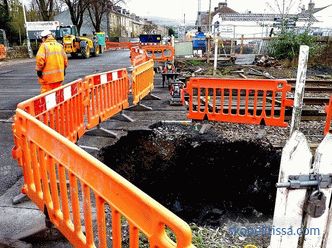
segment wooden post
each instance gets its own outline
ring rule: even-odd
[[[300,131],[295,131],[284,147],[282,153],[278,182],[283,183],[287,182],[289,175],[308,175],[310,171],[312,155],[305,136]],[[287,228],[284,230],[289,230],[290,227],[295,233],[297,229],[302,227],[303,209],[307,189],[302,189],[290,190],[286,188],[278,188],[277,193],[273,221],[273,228]],[[270,248],[297,248],[299,237],[298,235],[271,235]]]
[[[241,41],[240,50],[240,54],[243,54],[243,44],[244,40],[244,36],[242,33],[241,37]]]
[[[210,63],[210,59],[211,49],[211,38],[212,37],[208,36],[207,41],[207,63]]]
[[[306,223],[306,228],[310,230],[315,230],[316,232],[320,231],[319,235],[311,233],[311,234],[305,236],[304,239],[303,248],[319,247],[332,247],[332,212],[329,208],[330,198],[331,200],[332,188],[328,188],[326,189],[320,189],[326,197],[326,209],[324,213],[321,217],[317,218],[312,218],[311,216],[307,216],[305,223]],[[314,172],[322,174],[332,174],[332,134],[327,134],[322,142],[318,147],[316,151],[313,167]],[[324,245],[322,246],[321,245],[324,237]]]
[[[214,59],[214,65],[213,74],[215,77],[217,67],[218,55],[218,38],[215,38],[215,44]]]
[[[234,40],[235,39],[231,39],[231,45],[230,52],[230,56],[234,55],[233,48],[234,50],[234,42],[233,44]]]
[[[299,125],[300,125],[304,93],[307,68],[308,57],[309,53],[309,47],[305,45],[301,45],[300,48],[299,59],[297,75],[296,86],[294,100],[294,104],[293,108],[291,124],[290,131],[290,137],[292,134],[295,130],[299,130]]]

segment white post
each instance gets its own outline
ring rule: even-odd
[[[295,232],[302,227],[303,208],[305,201],[307,189],[303,188],[294,190],[290,190],[287,188],[278,188],[276,197],[273,221],[273,227],[286,230],[290,228]],[[291,136],[291,137],[287,142],[282,152],[278,182],[283,183],[288,182],[288,177],[291,175],[308,175],[310,171],[312,155],[305,136],[300,132],[296,130]],[[299,235],[272,235],[269,248],[296,248],[298,244]]]
[[[301,45],[300,48],[298,67],[296,85],[296,87],[294,95],[294,104],[293,108],[291,124],[290,131],[290,137],[292,134],[295,130],[299,130],[299,125],[300,125],[304,93],[307,68],[308,57],[309,53],[309,47],[305,45]]]
[[[218,38],[215,38],[215,44],[214,59],[214,64],[213,75],[217,74],[216,73],[217,66],[218,54]]]
[[[24,25],[26,30],[27,42],[27,46],[29,58],[32,58],[33,57],[33,53],[32,51],[29,37],[28,30],[26,22],[27,22],[26,19],[25,6],[23,2],[22,5],[23,11],[24,21]]]

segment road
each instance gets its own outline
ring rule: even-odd
[[[21,60],[5,62],[0,65],[0,132],[1,136],[0,171],[0,196],[11,186],[16,182],[21,173],[21,171],[16,162],[11,157],[11,149],[13,145],[11,129],[11,119],[18,103],[30,98],[39,94],[40,91],[35,70],[35,59],[24,59],[26,60]],[[65,83],[67,83],[90,74],[121,68],[126,68],[130,66],[129,51],[119,51],[109,51],[97,57],[93,57],[89,59],[80,59],[82,58],[73,59],[69,58],[69,65],[66,72]]]
[[[35,227],[39,227],[43,222],[43,214],[35,208],[31,202],[17,205],[17,207],[12,207],[11,202],[13,196],[19,194],[22,183],[22,171],[17,162],[12,159],[11,152],[13,145],[12,133],[11,129],[12,121],[12,117],[15,111],[17,104],[39,94],[40,90],[35,70],[35,59],[24,59],[22,60],[14,60],[5,62],[1,62],[0,67],[0,161],[0,244],[1,247],[1,237],[12,237],[11,235],[19,235],[21,227],[24,230],[31,230]],[[93,57],[89,59],[73,59],[69,58],[69,65],[66,72],[65,83],[67,83],[90,74],[121,68],[126,68],[130,66],[129,51],[109,51],[97,57]],[[16,215],[16,222],[14,219]]]
[[[13,197],[18,195],[23,184],[22,171],[17,162],[12,159],[11,152],[13,146],[12,129],[12,116],[14,115],[17,104],[25,100],[38,95],[40,91],[35,70],[35,59],[23,59],[23,60],[0,62],[0,177],[0,247],[4,238],[21,239],[22,235],[27,235],[31,232],[43,227],[44,223],[44,216],[30,200],[14,206],[12,202]],[[169,120],[186,120],[186,111],[184,106],[169,106],[169,94],[167,88],[161,88],[161,75],[155,75],[155,89],[153,92],[162,99],[161,101],[147,100],[142,103],[154,109],[148,112],[141,112],[125,110],[124,113],[136,121],[128,122],[120,121],[115,117],[102,123],[102,126],[117,133],[119,137],[126,134],[128,130],[139,129],[146,129],[152,124],[158,121]],[[129,50],[119,51],[109,51],[97,57],[88,59],[69,59],[69,65],[66,76],[65,83],[68,83],[79,78],[99,72],[122,68],[130,68]],[[79,139],[78,145],[100,148],[114,143],[117,139],[99,136],[85,135]],[[43,238],[41,243],[34,243],[33,247],[70,247],[67,241],[51,243]],[[84,148],[94,156],[97,152],[88,148]]]

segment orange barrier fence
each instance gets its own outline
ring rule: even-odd
[[[324,134],[326,135],[330,130],[331,129],[332,113],[332,96],[330,97],[329,106],[328,104],[325,108],[325,111],[327,115],[326,118],[326,122],[324,130]]]
[[[17,138],[17,144],[22,152],[15,157],[23,168],[24,182],[24,191],[40,210],[47,212],[51,221],[71,243],[75,247],[134,247],[139,247],[143,235],[148,241],[150,247],[183,248],[190,248],[194,247],[191,243],[191,231],[188,225],[171,212],[99,161],[49,127],[21,109],[16,110],[14,134]],[[175,235],[175,242],[170,238],[166,232],[166,227]],[[123,244],[123,238],[128,240],[129,244]],[[77,111],[73,107],[72,112]],[[125,238],[122,233],[126,233]],[[112,237],[107,237],[110,233]],[[96,211],[96,215],[92,214]]]
[[[6,51],[6,47],[2,44],[0,44],[0,59],[5,59],[7,55]]]
[[[129,49],[134,46],[139,46],[139,43],[125,42],[114,42],[106,41],[106,49],[111,49],[109,50],[116,49]]]
[[[152,59],[150,59],[150,60],[139,65],[135,67],[134,68],[132,72],[132,85],[133,103],[135,104],[139,103],[141,99],[142,99],[146,96],[153,90],[154,86],[154,63]]]
[[[78,80],[54,90],[40,95],[18,104],[18,108],[23,110],[30,114],[37,119],[61,134],[72,142],[76,142],[85,132],[84,119],[83,97],[84,99],[83,83],[82,79],[78,79]],[[71,111],[75,108],[75,112]]]
[[[111,117],[120,112],[124,109],[129,107],[128,97],[129,91],[129,80],[126,68],[118,70],[112,71],[86,76],[84,80],[87,82],[87,90],[86,95],[89,98],[85,99],[86,111],[88,121],[87,128],[90,129],[96,126],[101,122],[106,120]]]
[[[68,84],[19,104],[17,109],[12,128],[14,137],[13,156],[23,168],[24,181],[23,192],[43,211],[48,215],[51,221],[71,243],[75,247],[138,247],[144,237],[151,247],[165,247],[169,248],[182,247],[193,248],[191,241],[191,230],[185,222],[112,170],[74,144],[84,132],[129,106],[128,102],[129,82],[126,69],[112,71],[91,75]],[[141,98],[150,91],[145,90],[153,88],[153,61],[151,60],[134,68],[135,97]],[[172,232],[176,239],[170,239],[167,233]],[[127,239],[130,244],[123,244],[123,238]]]
[[[136,46],[130,49],[130,55],[131,63],[134,67],[135,66],[139,65],[149,60],[147,55],[146,51]]]
[[[189,96],[189,109],[188,118],[198,120],[206,119],[213,121],[234,122],[238,123],[259,124],[263,124],[271,126],[288,126],[284,120],[286,107],[293,106],[293,101],[286,98],[287,92],[290,92],[291,86],[287,84],[287,80],[240,79],[201,78],[191,78],[187,85],[185,91]]]
[[[147,53],[148,58],[158,62],[172,61],[174,58],[175,52],[174,48],[170,45],[161,45],[153,46],[149,45],[147,46],[143,46],[143,48]]]

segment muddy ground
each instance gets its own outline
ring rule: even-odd
[[[247,227],[272,226],[272,217],[274,209],[274,202],[281,155],[281,149],[284,145],[289,135],[289,128],[268,127],[227,123],[195,122],[191,124],[165,124],[157,123],[144,130],[132,130],[114,144],[104,147],[97,156],[101,161],[120,174],[190,224],[193,232],[193,243],[198,247],[204,248],[223,247],[242,247],[247,244],[254,244],[260,247],[268,247],[270,237],[266,235],[249,237],[241,234],[231,234],[230,227]],[[250,78],[261,78],[256,75],[250,75],[249,70],[251,68],[268,73],[276,78],[296,78],[297,68],[282,64],[278,64],[272,67],[232,65],[219,66],[217,77],[232,77],[239,78],[237,71],[244,71],[244,75]],[[324,121],[308,121],[301,123],[300,129],[306,136],[310,144],[321,143]],[[197,62],[179,65],[185,76],[212,75],[212,70],[204,62]],[[320,66],[313,67],[308,66],[307,78],[318,79],[326,79],[331,78],[332,68]],[[200,135],[200,131],[204,124],[208,124],[206,133]]]
[[[272,66],[258,65],[259,58],[256,58],[256,62],[251,65],[237,65],[231,62],[226,61],[218,62],[218,65],[216,73],[216,77],[231,77],[240,78],[239,74],[237,72],[242,70],[244,75],[249,78],[267,78],[263,76],[254,75],[250,74],[250,68],[252,68],[262,72],[266,72],[270,75],[275,78],[296,78],[297,72],[297,66],[296,62],[283,61],[279,61],[272,59],[274,61]],[[175,64],[179,71],[180,71],[188,76],[194,75],[197,76],[203,75],[208,76],[213,74],[213,65],[208,65],[205,61],[192,59],[180,60],[175,61]],[[314,79],[332,79],[332,67],[324,65],[310,65],[309,63],[307,70],[307,78]]]

